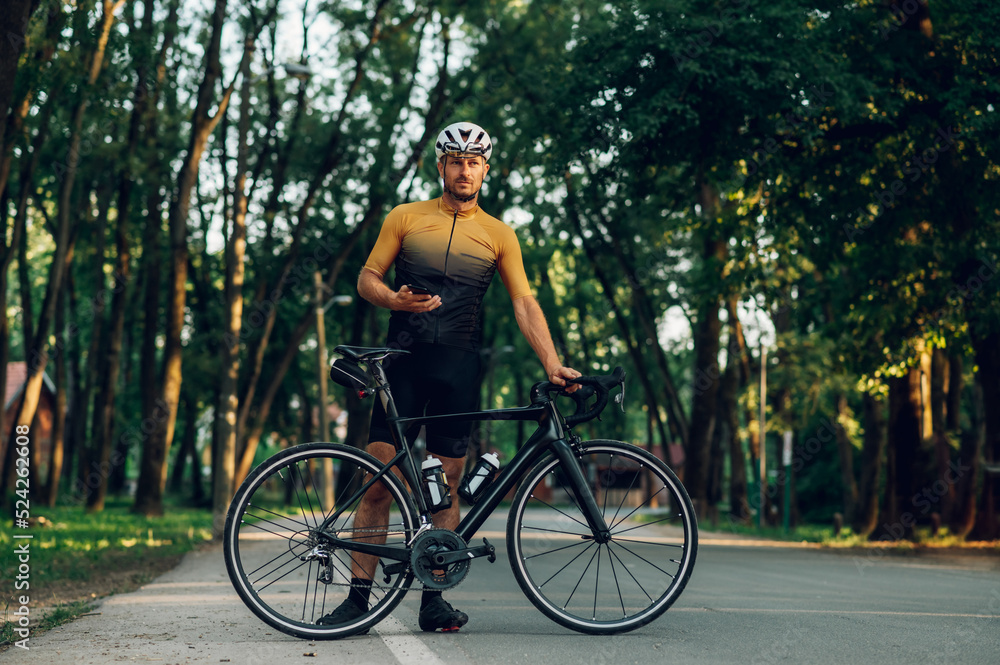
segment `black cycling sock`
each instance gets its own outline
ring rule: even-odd
[[[349,592],[348,599],[353,601],[359,608],[367,609],[372,585],[372,581],[367,579],[352,577],[351,582],[351,587]]]
[[[439,590],[427,589],[426,587],[423,591],[421,599],[421,611],[430,602],[436,598],[441,596],[442,592]]]

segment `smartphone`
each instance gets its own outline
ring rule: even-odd
[[[411,292],[417,295],[432,295],[430,291],[422,287],[412,284],[407,284],[407,286]]]

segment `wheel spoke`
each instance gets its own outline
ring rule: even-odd
[[[566,601],[567,602],[563,605],[563,609],[566,609],[571,601],[573,596],[576,592],[582,582],[584,577],[592,564],[595,557],[599,551],[601,547],[598,547],[581,574],[580,577]]]
[[[595,573],[594,596],[593,613],[592,618],[596,621],[597,613],[598,591],[600,577],[600,569],[601,557],[600,555],[603,548],[599,546],[597,549],[597,564]]]
[[[635,583],[652,603],[654,600],[639,581],[632,573],[618,555],[609,546],[609,552],[614,558],[618,560],[622,567]],[[623,605],[623,612],[624,610],[624,603]]]
[[[578,532],[571,532],[552,529],[548,529],[546,528],[526,525],[521,528],[525,529],[529,529],[535,531],[539,531],[553,533],[576,536],[582,536],[586,535]]]
[[[657,496],[666,489],[666,484],[655,493],[646,499],[611,527],[613,528],[619,524],[623,523],[627,520],[641,508],[649,503]]]
[[[649,522],[644,522],[635,526],[615,532],[615,536],[640,528],[664,522],[671,521],[671,522],[683,516],[678,514]]]
[[[635,481],[639,476],[638,472],[634,477],[633,475],[632,481],[628,489],[623,494],[621,502],[616,510],[615,514],[610,521],[613,525],[617,517],[622,508],[627,497],[634,487]],[[614,459],[614,455],[611,456],[612,464]],[[640,464],[640,473],[642,468]]]
[[[305,522],[296,520],[291,516],[281,514],[270,510],[262,506],[251,504],[247,507],[245,514],[254,517],[259,517],[256,515],[250,515],[249,511],[252,509],[262,511],[296,524],[309,528],[309,524]],[[264,516],[259,518],[264,521]]]
[[[647,559],[636,553],[627,547],[616,541],[610,541],[613,542],[623,549],[624,549],[634,556],[667,575],[672,579],[675,579],[675,574],[672,574],[665,570],[661,568]]]
[[[228,571],[242,600],[270,626],[294,636],[310,639],[346,636],[352,632],[341,626],[317,626],[315,622],[344,600],[351,590],[352,565],[363,562],[366,567],[377,566],[378,558],[351,550],[351,543],[387,543],[404,548],[407,534],[417,530],[417,517],[404,487],[390,474],[352,494],[352,501],[329,505],[322,499],[330,490],[321,471],[332,463],[345,489],[353,470],[370,477],[379,471],[378,462],[361,452],[335,444],[305,444],[285,450],[264,462],[235,494],[227,527],[225,553]],[[372,583],[369,609],[362,619],[352,622],[354,632],[366,617],[373,621],[387,615],[401,599],[413,578],[411,570],[403,570],[382,584]],[[389,493],[388,519],[367,527],[353,524],[366,492],[383,489]]]
[[[277,531],[265,528],[260,524],[272,525],[280,529],[282,525],[279,524],[270,520],[262,520],[259,522],[250,522],[243,525],[249,528],[253,528],[276,536],[281,539],[296,542],[300,542],[305,543],[305,541],[296,541],[294,537],[298,532],[293,532],[293,536],[286,535],[285,530]]]
[[[531,559],[548,554],[550,554],[582,545],[587,544],[592,541],[581,541],[569,545],[552,550],[548,550],[544,552],[530,556],[524,557],[524,560],[528,560]]]
[[[318,525],[318,521],[316,524],[309,524],[308,516],[312,511],[307,512],[303,503],[298,484],[293,480],[293,488],[296,500],[302,512],[307,524],[311,527]],[[302,486],[302,490],[306,495],[307,503],[308,501],[308,482],[302,471],[297,464],[290,475],[294,476],[298,476],[300,482]]]
[[[595,544],[592,540],[585,549],[579,553],[572,559],[564,565],[558,570],[550,577],[544,582],[537,587],[542,588],[567,568],[575,561],[589,550],[591,546]]]
[[[540,499],[536,496],[532,495],[532,498],[542,504],[563,515],[569,519],[577,523],[586,528],[589,532],[590,528],[589,525],[582,521],[573,517],[562,510]]]
[[[516,498],[509,528],[513,572],[529,598],[543,613],[564,626],[586,633],[609,634],[637,628],[666,611],[685,587],[697,549],[697,526],[686,491],[666,464],[639,448],[611,441],[580,444],[580,465],[586,468],[600,467],[594,487],[597,506],[610,528],[611,539],[598,544],[577,505],[562,506],[562,493],[551,499],[545,488],[557,488],[561,467],[555,459],[543,463],[527,475]],[[674,506],[669,512],[652,511],[652,505]],[[684,527],[679,537],[663,538],[664,533],[675,534],[676,525]],[[651,497],[639,496],[640,488],[646,488],[648,479]],[[609,489],[619,468],[624,470],[617,477],[618,489]],[[528,513],[544,507],[553,512]],[[651,521],[634,521],[640,513],[644,517]],[[596,491],[604,491],[604,497],[596,497]],[[558,522],[572,520],[568,527]]]
[[[615,559],[610,547],[608,547],[609,557],[609,563],[611,567],[616,590],[618,594],[619,599],[622,610],[622,614],[623,618],[627,617],[627,613],[625,609],[623,596],[622,596],[620,584],[618,580],[617,573],[614,563]]]
[[[661,547],[667,547],[680,549],[684,549],[685,545],[684,544],[670,543],[660,543],[656,542],[632,539],[613,537],[611,542],[624,542],[647,545]]]

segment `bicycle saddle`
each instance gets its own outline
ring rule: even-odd
[[[334,352],[342,355],[357,362],[366,362],[372,359],[392,354],[409,354],[410,352],[402,349],[385,347],[367,347],[340,345],[334,348]]]

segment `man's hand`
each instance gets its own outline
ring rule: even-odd
[[[442,302],[440,296],[436,295],[422,294],[413,293],[408,286],[404,285],[398,291],[393,293],[392,298],[392,305],[391,309],[419,313],[428,312],[441,306]]]
[[[567,384],[566,379],[574,379],[583,375],[576,370],[565,366],[560,366],[553,369],[548,372],[548,378],[551,383],[565,387],[566,392],[573,393],[581,387],[577,384]]]

